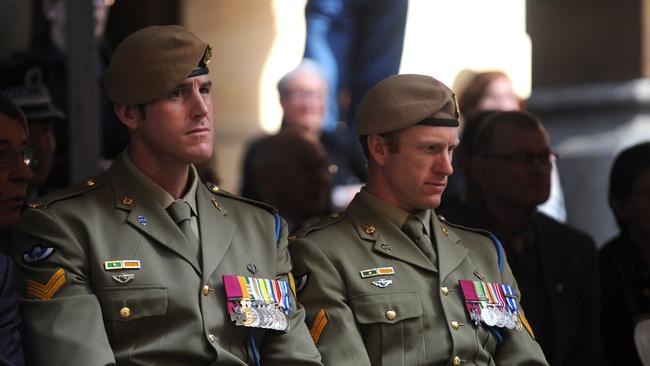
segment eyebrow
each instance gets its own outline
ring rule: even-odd
[[[184,88],[189,88],[194,84],[190,81],[188,80],[186,80],[177,85],[174,89],[174,90]],[[199,87],[212,87],[212,81],[207,81],[200,84]]]

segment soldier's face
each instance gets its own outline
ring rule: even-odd
[[[22,151],[28,146],[27,134],[21,123],[0,113],[0,229],[6,229],[14,227],[18,221],[20,212],[26,196],[27,186],[32,179],[32,173],[29,167],[25,165],[22,154],[14,154],[11,152]]]
[[[403,130],[397,138],[398,145],[396,151],[388,152],[385,159],[382,163],[386,186],[386,197],[379,197],[407,212],[412,213],[423,209],[436,208],[440,203],[441,196],[447,184],[447,178],[454,172],[451,163],[453,149],[458,145],[458,128],[450,127],[426,126],[417,125]]]
[[[131,143],[135,150],[143,153],[149,159],[153,159],[163,164],[196,164],[204,162],[211,157],[213,149],[213,107],[211,97],[211,83],[207,74],[196,77],[189,78],[179,85],[166,97],[145,105],[145,118],[138,120],[132,135]]]

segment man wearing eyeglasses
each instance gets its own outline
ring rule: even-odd
[[[475,130],[465,134],[470,141],[462,140],[461,144],[468,154],[468,200],[460,204],[441,211],[451,222],[492,231],[501,241],[507,254],[508,261],[521,289],[526,295],[522,300],[528,319],[551,365],[598,365],[601,361],[601,355],[599,294],[595,244],[590,237],[537,211],[536,206],[549,197],[552,162],[556,157],[550,146],[548,137],[540,120],[531,113],[520,111],[484,113]]]
[[[34,161],[33,151],[28,146],[28,132],[27,123],[24,115],[17,105],[6,97],[0,96],[0,365],[7,366],[20,366],[24,365],[19,332],[18,300],[16,296],[14,268],[13,263],[6,255],[11,234],[19,219],[27,192],[27,187],[33,176],[29,167]]]

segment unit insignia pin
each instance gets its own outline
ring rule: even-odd
[[[123,273],[119,274],[111,276],[115,281],[121,284],[125,284],[129,282],[134,279],[135,275],[131,273]]]
[[[393,280],[382,278],[381,279],[371,282],[371,284],[377,287],[381,288],[385,288],[390,285],[392,285]]]

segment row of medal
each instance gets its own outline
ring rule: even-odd
[[[289,317],[289,286],[287,282],[279,280],[248,277],[237,275],[223,275],[225,289],[228,302],[228,311],[233,322],[239,326],[252,327],[288,331],[290,326]]]
[[[461,287],[470,319],[478,326],[482,322],[488,326],[520,330],[522,326],[517,303],[516,296],[511,286],[507,284],[492,283],[481,281],[475,281],[463,279],[458,281]]]

